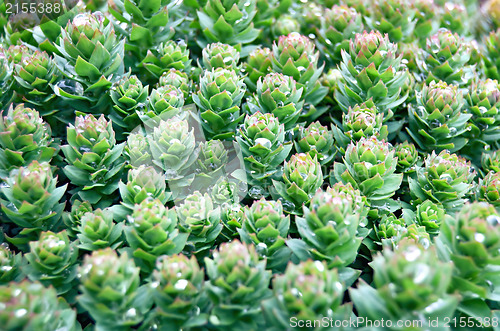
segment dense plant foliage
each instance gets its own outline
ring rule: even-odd
[[[179,0],[39,1],[32,11],[33,1],[0,0],[0,330],[195,330],[500,330],[500,1],[450,0]]]

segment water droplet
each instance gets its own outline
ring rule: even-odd
[[[498,226],[500,223],[500,217],[495,215],[491,215],[487,217],[486,220],[490,225],[494,226]]]
[[[475,233],[474,236],[474,238],[476,241],[481,243],[484,242],[485,238],[485,235],[481,233]]]
[[[188,281],[184,279],[181,279],[177,281],[174,286],[175,288],[176,289],[180,291],[184,290],[187,286],[188,285]]]
[[[416,246],[411,246],[403,253],[407,261],[412,262],[416,260],[421,254],[421,253],[420,249]]]
[[[15,311],[15,316],[19,318],[22,317],[27,314],[28,311],[26,309],[22,308]]]

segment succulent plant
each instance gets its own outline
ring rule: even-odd
[[[263,114],[258,112],[252,115],[247,116],[236,137],[236,139],[241,149],[248,175],[254,182],[251,184],[258,185],[269,185],[269,179],[280,175],[280,166],[290,153],[292,145],[285,142],[285,128],[273,114],[269,113]]]
[[[318,321],[334,319],[340,310],[340,306],[344,293],[344,284],[340,281],[337,269],[329,269],[324,262],[308,260],[297,265],[290,263],[284,273],[276,276],[273,280],[273,295],[272,299],[265,301],[263,305],[264,316],[269,329],[272,324],[277,330],[289,328],[292,323],[305,325],[311,321]]]
[[[395,145],[395,154],[398,159],[398,163],[396,168],[398,172],[408,173],[414,171],[414,165],[418,162],[419,158],[418,152],[414,144],[410,142],[406,141]]]
[[[29,165],[12,170],[4,185],[0,189],[3,196],[0,200],[1,204],[1,209],[8,220],[17,225],[20,229],[19,233],[14,237],[8,240],[17,245],[24,245],[29,241],[37,238],[41,231],[54,230],[58,228],[65,204],[65,202],[58,203],[66,191],[67,185],[56,187],[57,183],[57,177],[54,177],[51,167],[48,163],[33,161]]]
[[[283,35],[287,35],[293,32],[300,32],[301,28],[300,23],[296,18],[291,15],[285,15],[274,18],[274,22],[271,26],[271,32],[274,38],[275,39]]]
[[[318,80],[322,73],[325,64],[319,67],[319,52],[315,52],[315,46],[309,38],[296,32],[293,32],[286,36],[280,36],[278,42],[273,44],[271,56],[272,62],[272,67],[275,72],[291,77],[296,81],[298,89],[302,88],[302,99],[313,105],[317,105],[324,97],[328,91],[325,87],[321,86]]]
[[[217,240],[221,242],[227,242],[240,237],[239,236],[238,229],[242,228],[242,224],[244,216],[244,207],[237,203],[229,204],[231,203],[226,203],[221,205],[221,216],[223,227],[221,232]]]
[[[416,216],[416,224],[421,226],[425,226],[426,231],[430,234],[435,235],[439,234],[439,230],[445,216],[445,211],[439,203],[435,203],[430,200],[425,200],[422,204],[417,205]]]
[[[363,210],[359,208],[359,201],[354,200],[352,195],[338,187],[334,187],[324,190],[318,190],[311,199],[310,207],[304,206],[304,216],[296,218],[296,222],[299,234],[302,240],[306,245],[305,249],[298,244],[297,239],[289,240],[288,244],[294,253],[303,260],[310,258],[326,262],[329,268],[345,267],[351,264],[355,259],[363,238],[358,236],[358,228]]]
[[[496,172],[500,172],[500,150],[497,150],[493,152],[486,152],[482,153],[481,160],[481,164],[484,172],[486,173],[490,171]]]
[[[421,79],[427,83],[442,81],[446,83],[461,86],[468,84],[472,77],[472,70],[466,65],[469,61],[471,57],[471,49],[467,42],[457,34],[454,34],[450,31],[446,29],[440,29],[437,33],[431,36],[426,40],[426,44],[418,58],[417,63],[422,75]],[[416,78],[421,78],[417,74]]]
[[[75,200],[71,206],[71,210],[64,213],[63,216],[63,221],[67,231],[68,235],[71,239],[75,238],[78,232],[78,228],[81,224],[81,217],[88,212],[92,212],[93,209],[91,204],[87,201]]]
[[[371,99],[366,102],[349,108],[347,113],[343,113],[342,118],[342,130],[338,127],[332,128],[337,142],[336,147],[344,155],[347,147],[350,142],[356,142],[363,138],[375,137],[379,140],[383,140],[387,139],[388,133],[387,125],[383,125],[383,114],[377,112],[377,109]]]
[[[23,264],[23,257],[21,253],[16,253],[9,249],[9,247],[4,243],[0,245],[0,285],[5,285],[11,282],[17,282],[24,278],[24,275],[21,268]]]
[[[115,125],[116,131],[126,133],[130,132],[137,127],[141,123],[139,119],[138,112],[146,110],[145,109],[149,93],[149,86],[144,86],[137,76],[133,75],[131,76],[125,76],[111,88],[110,95],[112,102],[112,109],[109,117]],[[125,135],[119,135],[122,137]]]
[[[189,258],[179,253],[178,255],[166,256],[161,257],[158,261],[152,277],[153,282],[150,284],[153,289],[153,300],[156,304],[155,315],[155,322],[168,328],[175,328],[180,329],[184,327],[195,327],[197,323],[202,325],[206,322],[206,318],[200,313],[199,308],[202,304],[203,300],[202,295],[202,290],[204,283],[204,274],[194,257]]]
[[[139,114],[139,118],[143,121],[145,125],[149,125],[152,119],[166,119],[182,113],[185,100],[184,97],[184,93],[176,87],[171,85],[165,85],[152,90],[147,101],[147,111],[144,111],[144,114]]]
[[[213,259],[205,258],[205,262],[208,278],[205,287],[212,306],[209,318],[210,323],[217,327],[244,328],[255,329],[259,323],[259,317],[261,313],[261,302],[270,296],[269,284],[271,276],[270,272],[266,270],[266,261],[260,259],[253,245],[245,245],[235,240],[230,243],[222,243],[213,255]]]
[[[166,120],[160,120],[159,122],[147,136],[146,141],[149,145],[153,164],[161,168],[165,173],[165,177],[168,182],[169,186],[173,186],[175,180],[187,179],[186,175],[191,166],[196,161],[198,154],[197,146],[194,134],[194,129],[190,127],[188,121],[178,116],[175,116]],[[146,155],[141,142],[137,152],[144,153],[138,157],[142,159]]]
[[[197,13],[202,32],[206,40],[228,44],[232,46],[251,43],[258,37],[260,31],[254,28],[253,20],[257,12],[255,0],[237,0],[224,1],[218,0],[207,0],[205,4]]]
[[[239,67],[238,63],[240,58],[240,53],[233,47],[227,44],[218,42],[216,43],[208,44],[202,51],[202,59],[203,69],[210,70],[214,68],[223,68],[238,71]]]
[[[461,90],[455,85],[449,85],[442,81],[437,83],[433,81],[428,85],[424,85],[421,92],[417,96],[416,101],[416,105],[410,105],[408,109],[409,127],[407,130],[410,135],[423,151],[430,151],[435,150],[439,152],[445,149],[455,152],[466,146],[468,140],[464,137],[467,121],[473,116],[462,111],[464,106],[464,100]]]
[[[442,223],[440,234],[437,238],[437,242],[441,259],[445,261],[453,261],[453,279],[449,290],[459,291],[464,296],[462,306],[466,310],[473,302],[467,303],[467,299],[483,300],[496,298],[498,294],[498,249],[500,242],[500,216],[493,206],[483,202],[475,202],[466,204],[455,216],[446,215]],[[478,304],[479,309],[485,309]]]
[[[384,114],[384,121],[388,121],[393,115],[393,109],[402,104],[407,98],[406,86],[410,83],[408,71],[402,61],[402,56],[397,54],[397,45],[390,42],[388,36],[384,36],[377,31],[357,33],[354,38],[350,40],[349,50],[342,52],[342,61],[339,66],[343,79],[338,81],[338,89],[335,96],[341,108],[345,113],[351,107],[371,100],[380,112]]]
[[[411,41],[416,23],[415,14],[415,10],[411,4],[403,0],[375,0],[370,11],[371,15],[365,18],[369,27],[373,30],[377,30],[383,34],[387,34],[392,42]]]
[[[31,281],[39,281],[47,287],[51,285],[57,290],[58,295],[65,294],[74,289],[77,272],[77,266],[78,250],[76,246],[76,242],[71,242],[65,230],[57,233],[49,231],[47,232],[42,232],[38,240],[30,242],[30,252],[24,255],[28,263],[23,269],[23,271]]]
[[[465,5],[461,3],[454,3],[450,1],[445,3],[441,15],[441,27],[449,30],[452,32],[462,36],[469,34],[470,26],[468,18],[468,14],[467,9]]]
[[[127,223],[123,231],[132,256],[136,259],[137,265],[141,267],[141,271],[146,274],[151,273],[155,266],[158,257],[164,255],[172,255],[180,253],[184,248],[189,234],[185,232],[183,228],[178,226],[177,219],[177,215],[175,209],[167,209],[160,200],[148,198],[135,205],[134,209],[127,219]]]
[[[102,209],[97,209],[90,212],[86,212],[80,219],[80,224],[77,228],[77,236],[80,242],[78,247],[84,250],[91,251],[95,251],[109,247],[114,249],[119,247],[122,243],[121,239],[122,235],[123,223],[115,223],[113,220],[113,213],[108,209],[100,210]]]
[[[256,91],[258,81],[262,77],[266,76],[272,69],[271,50],[266,47],[258,48],[252,51],[249,55],[246,62],[243,63],[243,67],[247,73],[247,75],[245,78],[245,82],[247,86],[249,91],[254,92]]]
[[[142,165],[137,168],[133,168],[129,170],[126,184],[120,180],[119,189],[122,200],[121,205],[124,206],[119,208],[115,205],[113,208],[113,213],[129,214],[134,208],[134,206],[149,198],[158,200],[165,205],[171,195],[166,190],[166,184],[164,175],[158,172],[154,167]]]
[[[327,8],[323,13],[323,18],[321,21],[321,26],[318,30],[318,36],[319,48],[329,62],[337,64],[342,60],[341,51],[343,50],[347,51],[349,48],[349,40],[354,37],[356,33],[361,33],[363,30],[362,15],[357,12],[355,8],[344,5],[335,5],[331,8]]]
[[[295,150],[299,153],[308,153],[312,158],[316,157],[322,165],[329,164],[336,154],[334,147],[334,142],[335,142],[333,133],[325,126],[321,125],[319,121],[311,123],[308,127],[298,127],[298,136],[294,142]]]
[[[162,75],[159,79],[158,83],[158,87],[170,85],[175,87],[182,91],[184,95],[185,103],[190,105],[191,101],[191,81],[186,73],[177,69],[172,68],[164,73]]]
[[[488,78],[499,80],[500,78],[500,64],[498,47],[500,44],[500,29],[495,31],[491,31],[489,35],[485,38],[485,42],[486,53],[484,58],[485,66],[485,73]]]
[[[473,190],[473,182],[476,175],[475,171],[465,159],[461,157],[444,150],[437,155],[434,151],[426,157],[422,166],[416,166],[416,178],[409,178],[410,193],[418,204],[426,200],[442,204],[447,212],[453,212],[460,208],[464,202],[464,198]]]
[[[62,146],[62,150],[66,159],[67,164],[63,169],[64,173],[76,187],[71,193],[75,194],[83,200],[89,201],[92,205],[100,208],[109,206],[114,200],[113,194],[118,188],[118,184],[124,164],[123,163],[121,157],[124,147],[124,143],[116,144],[115,134],[112,126],[112,122],[105,119],[103,114],[97,119],[92,115],[86,115],[84,116],[78,116],[75,121],[75,125],[70,125],[67,129],[67,145]]]
[[[349,293],[360,316],[370,321],[384,318],[387,322],[391,321],[393,326],[398,321],[433,320],[437,318],[451,318],[458,304],[458,297],[447,294],[448,286],[451,282],[452,274],[452,264],[439,261],[433,248],[426,249],[413,240],[406,240],[400,242],[397,249],[386,247],[382,253],[378,254],[370,264],[374,271],[372,287],[362,280],[356,289],[350,289]]]
[[[170,69],[176,69],[187,73],[191,67],[190,52],[184,40],[177,42],[170,40],[162,43],[156,48],[147,51],[147,54],[142,61],[141,64],[157,79]]]
[[[376,237],[376,243],[383,246],[391,246],[397,248],[399,244],[403,239],[408,238],[414,240],[425,248],[429,247],[431,243],[431,239],[429,234],[426,230],[426,227],[408,221],[403,218],[399,218],[391,213],[385,213],[375,225],[374,230]]]
[[[290,217],[283,214],[283,208],[280,201],[268,201],[262,198],[254,202],[251,206],[245,208],[241,229],[238,229],[242,242],[249,244],[254,244],[259,255],[268,259],[266,265],[268,269],[277,270],[284,270],[290,258],[291,253],[289,249],[285,244],[288,235],[290,224]]]
[[[199,108],[200,112],[201,123],[207,139],[229,139],[233,136],[237,126],[244,116],[242,113],[240,116],[240,104],[246,89],[243,79],[239,77],[237,73],[232,69],[216,68],[218,69],[206,70],[200,81],[200,89],[198,93],[193,95],[193,100]]]
[[[124,153],[127,157],[129,164],[134,167],[138,167],[142,165],[153,165],[152,153],[149,144],[149,140],[146,135],[141,132],[135,132],[130,134],[127,138],[127,144],[124,149]]]
[[[18,95],[27,105],[36,109],[44,116],[53,115],[56,109],[54,109],[56,96],[52,90],[51,85],[56,83],[60,78],[60,74],[54,61],[46,52],[37,51],[31,54],[25,54],[21,62],[14,65],[14,78],[17,84],[15,85]]]
[[[106,24],[104,17],[101,13],[88,13],[75,16],[72,21],[68,22],[65,28],[61,30],[61,34],[55,46],[59,55],[56,60],[57,65],[64,74],[81,86],[70,93],[59,86],[55,86],[54,92],[74,108],[87,112],[106,113],[110,110],[111,105],[107,92],[115,81],[124,71],[123,61],[124,57],[124,39],[119,40],[111,23]]]
[[[349,144],[343,158],[344,163],[337,162],[334,164],[333,175],[338,182],[350,183],[354,188],[358,189],[372,202],[383,201],[394,195],[396,191],[400,186],[403,178],[402,174],[396,173],[396,167],[399,160],[395,156],[395,151],[391,145],[384,141],[380,141],[374,136],[369,138],[362,138],[356,143]]]
[[[0,304],[3,308],[0,312],[0,320],[2,323],[2,328],[7,331],[22,330],[33,330],[48,331],[60,329],[71,331],[82,330],[79,324],[76,320],[76,313],[63,298],[58,297],[55,289],[51,287],[47,288],[38,282],[32,282],[25,280],[19,283],[13,282],[7,285],[0,286]]]
[[[24,104],[19,104],[15,108],[11,105],[9,109],[0,113],[0,178],[5,178],[9,173],[9,171],[19,167],[27,166],[31,161],[50,162],[57,151],[56,147],[53,143],[50,126],[45,122],[37,111],[33,109],[25,107]]]
[[[249,99],[247,104],[249,108],[250,113],[254,114],[258,112],[273,114],[280,122],[285,125],[285,129],[289,130],[294,128],[301,114],[303,103],[302,99],[304,91],[304,87],[299,87],[293,77],[288,76],[278,73],[271,73],[260,79],[257,83],[256,92],[253,98]]]
[[[497,208],[500,208],[500,172],[489,171],[483,179],[479,181],[477,196],[477,201],[484,201],[491,204]]]
[[[313,158],[308,154],[299,153],[292,156],[288,162],[286,160],[283,169],[283,182],[275,180],[273,180],[274,187],[280,196],[290,204],[292,204],[292,209],[287,211],[301,214],[303,205],[309,202],[311,198],[322,184],[323,180],[323,175],[320,164],[317,160],[317,155]]]
[[[185,253],[194,254],[200,256],[206,253],[207,250],[211,249],[220,233],[223,226],[221,222],[220,211],[218,207],[214,208],[212,200],[208,194],[203,195],[197,191],[186,197],[182,204],[176,207],[176,211],[178,216],[180,225],[186,229],[189,233],[185,250]]]
[[[139,64],[147,54],[147,51],[172,38],[175,32],[175,28],[183,21],[175,17],[175,12],[179,10],[180,4],[173,2],[167,3],[159,1],[152,1],[145,3],[136,0],[130,1],[116,0],[108,5],[109,12],[115,20],[112,21],[116,30],[120,32],[126,39],[125,49],[131,54],[126,57],[126,61],[130,63],[130,67],[136,72],[140,72],[141,68]]]
[[[134,263],[125,253],[119,256],[113,249],[97,250],[90,255],[85,256],[83,264],[78,269],[80,281],[80,294],[77,298],[78,303],[87,310],[98,328],[108,329],[117,328],[130,328],[142,321],[146,312],[150,309],[152,303],[147,294],[147,285],[140,286],[139,268]]]
[[[440,15],[439,10],[435,1],[431,0],[414,0],[412,3],[415,10],[415,20],[416,20],[414,33],[419,40],[419,44],[424,45],[427,38],[436,33],[440,25],[437,19]]]
[[[478,150],[484,151],[492,145],[499,148],[497,140],[500,136],[500,112],[498,108],[500,108],[500,86],[497,80],[486,79],[471,84],[469,92],[465,98],[465,106],[468,113],[472,115],[468,123],[468,131],[466,134],[472,142],[467,145],[467,154],[474,156],[474,154],[478,155],[477,159],[479,160],[479,154]]]

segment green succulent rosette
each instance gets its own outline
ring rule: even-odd
[[[64,154],[67,165],[63,168],[64,173],[76,187],[71,193],[83,200],[89,201],[95,207],[101,208],[110,206],[115,199],[112,194],[118,189],[118,184],[124,164],[121,156],[124,148],[125,143],[116,144],[115,133],[112,127],[112,121],[107,121],[103,114],[97,119],[93,115],[77,116],[74,126],[71,124],[67,129],[67,145],[62,146],[62,150]]]
[[[271,270],[284,270],[290,259],[291,252],[285,244],[288,234],[290,226],[290,217],[284,215],[282,204],[278,201],[268,201],[263,198],[254,202],[251,206],[245,208],[242,222],[242,226],[238,231],[242,242],[249,244],[254,244],[259,255],[266,258],[267,262],[267,268]]]
[[[387,125],[383,125],[383,114],[378,112],[371,99],[369,101],[349,109],[347,113],[342,113],[342,124],[340,128],[337,126],[333,127],[333,133],[337,142],[336,147],[343,155],[349,143],[358,141],[362,138],[369,138],[373,136],[380,140],[386,140],[388,135]]]
[[[125,254],[117,255],[116,251],[109,249],[94,251],[91,255],[86,255],[82,264],[78,269],[80,282],[80,294],[77,298],[78,303],[87,310],[99,329],[106,330],[129,329],[141,323],[152,304],[148,292],[147,285],[140,286],[140,268],[136,267],[133,260]]]
[[[467,129],[469,130],[466,134],[472,143],[467,146],[466,152],[470,155],[475,157],[479,162],[479,154],[478,150],[485,151],[493,146],[495,149],[499,147],[498,140],[500,136],[500,86],[497,80],[486,79],[488,80],[481,80],[470,85],[469,91],[465,99],[466,101],[464,106],[471,117],[468,122]]]
[[[184,227],[189,234],[184,252],[186,254],[193,254],[199,256],[207,253],[213,246],[223,227],[221,221],[220,210],[219,206],[214,208],[213,201],[207,193],[203,194],[197,191],[186,197],[182,203],[175,208],[179,220],[180,226]]]
[[[237,203],[229,204],[231,203],[226,203],[221,205],[221,216],[223,227],[218,239],[219,242],[229,242],[240,237],[238,231],[242,226],[244,215],[244,207]]]
[[[78,232],[78,228],[81,224],[81,217],[88,212],[92,212],[93,210],[92,205],[87,201],[75,200],[72,204],[70,211],[66,211],[63,215],[63,221],[67,231],[68,235],[71,239],[75,238]]]
[[[424,202],[418,205],[415,213],[416,217],[415,221],[417,225],[424,226],[427,232],[432,235],[436,235],[439,234],[439,230],[445,216],[445,211],[443,207],[439,204],[433,202],[429,200],[425,200]]]
[[[385,201],[394,195],[402,183],[403,175],[396,172],[396,167],[398,163],[394,148],[388,142],[380,141],[374,136],[369,138],[362,138],[356,143],[349,144],[343,158],[344,163],[336,162],[333,169],[333,176],[337,182],[350,183],[354,188],[359,189],[364,196],[373,204],[376,205],[380,202]]]
[[[180,9],[180,4],[176,2],[154,1],[143,2],[134,0],[130,1],[119,0],[115,0],[108,4],[108,11],[114,18],[113,23],[116,31],[126,38],[125,47],[128,55],[125,59],[126,65],[131,67],[134,72],[145,74],[141,69],[140,63],[149,54],[148,51],[158,46],[162,43],[170,39],[174,36],[175,30],[184,19],[175,16]]]
[[[31,281],[38,281],[47,287],[51,285],[56,289],[58,295],[68,295],[68,292],[74,290],[76,275],[77,277],[77,267],[78,249],[75,242],[71,242],[66,231],[56,233],[50,231],[46,232],[42,232],[38,240],[30,242],[30,252],[24,255],[28,263],[24,266],[23,271]]]
[[[417,75],[415,76],[428,84],[434,81],[442,81],[446,83],[461,86],[466,86],[472,78],[472,73],[471,69],[467,64],[471,57],[471,46],[462,38],[458,34],[454,34],[450,31],[446,29],[440,29],[437,33],[427,38],[426,43],[418,57],[417,64],[422,76]]]
[[[21,253],[17,253],[17,254],[10,249],[7,244],[3,243],[4,244],[0,244],[0,285],[6,285],[12,282],[19,282],[24,276],[22,271],[23,261],[23,257]]]
[[[408,96],[407,86],[409,85],[409,73],[402,61],[402,56],[397,53],[398,48],[396,44],[390,42],[387,35],[383,36],[379,31],[365,32],[357,34],[350,42],[348,51],[342,51],[342,61],[338,67],[344,80],[338,80],[338,88],[335,93],[335,97],[340,107],[346,113],[350,107],[354,107],[358,104],[371,100],[380,112],[384,114],[384,123],[393,117],[393,109],[404,103]]]
[[[199,307],[204,305],[205,300],[203,296],[204,276],[205,276],[203,271],[194,257],[188,258],[184,255],[180,254],[169,256],[164,256],[158,259],[152,278],[150,285],[153,290],[153,300],[156,305],[153,322],[161,326],[166,330],[178,330],[184,328],[192,328],[204,325],[207,318],[206,314],[200,313]]]
[[[11,103],[13,95],[12,94],[13,90],[12,89],[12,84],[14,80],[12,76],[13,71],[12,64],[8,60],[3,50],[0,53],[0,106],[2,109],[6,107]]]
[[[353,200],[354,196],[338,187],[332,188],[327,188],[326,191],[318,190],[311,200],[310,207],[304,206],[304,216],[295,218],[299,234],[301,239],[293,239],[288,241],[287,244],[299,259],[303,261],[309,258],[326,262],[329,268],[337,268],[346,267],[352,263],[355,259],[363,238],[358,235],[358,228],[363,221],[361,218],[364,212],[360,205],[360,201]]]
[[[83,13],[76,16],[62,29],[55,45],[56,51],[56,63],[62,73],[78,87],[69,92],[59,84],[54,86],[54,93],[72,107],[84,112],[108,113],[111,107],[111,103],[107,92],[115,81],[124,73],[124,39],[120,39],[116,34],[112,24],[106,22],[102,13]]]
[[[203,6],[197,5],[198,10],[197,14],[201,30],[206,40],[198,40],[198,43],[204,45],[209,41],[225,43],[234,46],[244,44],[249,44],[259,36],[260,30],[254,28],[253,20],[257,13],[256,2],[258,1],[252,0],[248,1],[244,0],[232,0],[228,1],[214,0],[207,0]]]
[[[188,104],[192,103],[191,98],[191,88],[192,90],[191,82],[187,74],[180,70],[172,68],[164,73],[162,75],[159,79],[158,83],[158,87],[170,85],[175,87],[182,91],[184,95],[185,103]]]
[[[286,160],[283,169],[282,181],[273,180],[274,187],[280,196],[287,202],[288,212],[301,214],[303,205],[308,203],[318,188],[320,188],[323,182],[323,175],[321,165],[317,160],[317,155],[313,158],[308,154],[299,153],[292,156],[288,162]]]
[[[79,241],[78,247],[83,250],[90,251],[95,251],[104,249],[109,247],[116,250],[122,243],[122,237],[123,223],[115,223],[113,219],[113,212],[109,209],[97,209],[92,212],[85,213],[80,219],[80,224],[77,228],[77,237]]]
[[[406,141],[395,145],[395,154],[398,159],[397,170],[398,172],[402,172],[406,174],[414,172],[414,167],[417,163],[419,161],[419,157],[418,152],[415,145],[410,142]]]
[[[50,331],[61,329],[72,331],[76,331],[81,330],[80,324],[76,320],[76,313],[63,298],[58,297],[55,289],[51,287],[47,288],[38,282],[32,282],[25,280],[19,283],[14,282],[0,286],[0,304],[3,308],[0,312],[0,320],[2,323],[2,328],[7,331],[22,330],[31,330]]]
[[[160,200],[148,198],[140,203],[136,204],[131,214],[127,218],[126,225],[123,230],[127,243],[130,248],[130,255],[134,257],[142,272],[147,275],[151,273],[155,266],[158,258],[163,255],[172,255],[180,253],[184,249],[189,233],[185,232],[183,228],[178,225],[177,215],[175,209],[167,209]]]
[[[412,3],[408,3],[403,0],[375,0],[372,4],[370,11],[370,16],[365,17],[367,24],[372,30],[376,30],[383,34],[387,34],[392,42],[411,42],[414,36],[414,31],[416,23],[415,15],[416,11]]]
[[[259,112],[252,115],[247,115],[243,124],[239,130],[236,139],[241,150],[245,163],[247,174],[254,182],[254,186],[265,186],[270,184],[269,179],[280,175],[280,166],[288,156],[292,148],[290,143],[285,142],[285,127],[273,114],[269,113],[263,114]]]
[[[490,171],[496,172],[500,172],[500,150],[495,150],[497,151],[489,152],[483,152],[481,156],[481,160],[482,170],[486,173]]]
[[[279,73],[271,73],[258,80],[256,90],[254,97],[249,99],[247,105],[249,108],[250,113],[254,114],[258,112],[273,114],[280,122],[285,125],[285,129],[289,130],[294,128],[301,114],[303,106],[303,99],[304,87],[299,87],[293,77],[284,75]]]
[[[335,140],[334,135],[327,127],[322,125],[318,120],[305,127],[298,127],[298,134],[294,142],[295,150],[299,153],[306,153],[313,157],[317,157],[322,166],[329,164],[336,155],[336,151],[334,147]]]
[[[457,291],[462,294],[463,300],[459,309],[469,314],[471,306],[477,308],[473,311],[479,315],[489,316],[490,310],[484,301],[485,299],[498,300],[498,291],[499,287],[498,278],[500,225],[500,216],[493,206],[484,202],[467,203],[455,216],[447,215],[443,221],[436,243],[439,250],[440,258],[445,261],[452,261],[454,266],[452,282],[449,291]]]
[[[125,136],[139,125],[141,124],[139,117],[140,111],[144,112],[147,105],[147,101],[149,93],[149,86],[144,86],[137,76],[133,75],[131,76],[125,76],[119,81],[114,84],[110,91],[110,97],[112,101],[112,109],[109,116],[115,126],[115,130],[121,138]]]
[[[500,78],[500,59],[499,55],[500,55],[498,46],[500,45],[500,29],[490,32],[489,36],[485,37],[484,43],[486,50],[484,58],[485,68],[485,73],[488,78],[499,80]]]
[[[157,171],[154,167],[142,165],[136,168],[131,168],[128,173],[127,182],[119,181],[119,190],[121,198],[122,198],[121,205],[115,205],[112,207],[113,213],[121,219],[125,219],[127,215],[129,215],[136,205],[147,199],[158,199],[162,204],[166,204],[172,194],[167,191],[166,183],[164,174]]]
[[[227,327],[232,328],[255,329],[262,321],[258,320],[262,313],[261,302],[270,296],[269,286],[271,275],[266,269],[266,261],[260,259],[253,245],[247,245],[235,240],[229,243],[223,243],[213,255],[213,259],[205,258],[205,262],[208,278],[205,287],[212,306],[209,315],[209,322],[216,328]]]
[[[424,85],[420,93],[417,94],[415,105],[411,104],[408,108],[408,119],[409,125],[407,132],[423,151],[429,152],[435,150],[439,152],[445,149],[455,152],[467,145],[468,139],[464,136],[467,129],[467,122],[473,115],[467,114],[463,111],[464,103],[462,92],[456,85],[449,85],[443,81],[437,82],[432,81],[429,85]]]
[[[29,165],[12,170],[0,189],[2,196],[0,200],[2,212],[5,216],[4,220],[14,223],[21,230],[14,236],[7,239],[17,246],[23,246],[31,240],[35,240],[42,231],[55,230],[59,227],[61,218],[65,204],[65,202],[58,203],[66,191],[67,185],[57,187],[57,177],[54,177],[51,167],[48,163],[44,162],[33,161]]]
[[[247,74],[245,78],[245,84],[247,85],[248,89],[252,93],[256,91],[258,81],[262,77],[266,76],[272,70],[271,50],[265,46],[261,48],[257,48],[250,53],[247,58],[246,62],[244,62],[242,66]]]
[[[319,66],[319,52],[315,50],[315,45],[309,38],[296,32],[293,32],[288,35],[279,37],[278,42],[273,43],[271,56],[272,62],[272,68],[275,72],[283,75],[292,77],[295,81],[298,89],[303,89],[301,99],[314,106],[318,104],[327,95],[328,90],[320,84],[318,80],[322,73],[325,65]]]
[[[57,111],[56,104],[55,95],[51,86],[57,83],[61,76],[57,67],[52,57],[45,52],[37,51],[30,54],[25,54],[21,62],[14,65],[14,72],[13,77],[17,83],[15,86],[19,98],[29,106],[35,108],[44,116],[48,116],[52,115]]]
[[[409,178],[410,193],[415,200],[415,204],[419,204],[426,200],[441,204],[447,212],[457,211],[463,204],[467,195],[471,193],[474,186],[474,180],[476,173],[468,161],[461,157],[444,150],[437,155],[434,151],[426,157],[422,166],[416,166],[416,178]]]
[[[355,37],[355,34],[363,32],[363,18],[361,14],[357,12],[355,8],[340,4],[336,4],[330,8],[326,8],[322,14],[321,25],[317,32],[318,34],[318,48],[328,61],[330,64],[338,64],[342,59],[341,52],[342,50],[347,51],[349,48],[349,40]]]
[[[165,85],[152,90],[147,101],[147,109],[141,113],[139,113],[139,117],[147,127],[152,122],[151,119],[156,120],[170,118],[177,115],[182,114],[182,110],[185,101],[183,92],[175,86],[169,85]]]
[[[31,161],[50,162],[58,150],[51,136],[51,129],[36,110],[27,107],[23,104],[20,104],[15,107],[11,105],[8,110],[3,110],[0,114],[0,178],[5,178],[11,170],[21,167],[27,166]]]
[[[500,208],[500,173],[489,171],[483,179],[479,181],[478,190],[476,196],[478,201],[484,201],[491,204],[497,208]]]
[[[153,166],[153,159],[148,137],[141,132],[135,132],[130,134],[127,138],[127,142],[124,151],[128,161],[132,167],[138,167],[142,165]]]
[[[237,71],[240,69],[238,64],[240,57],[239,51],[230,45],[218,42],[216,43],[208,44],[202,51],[202,65],[205,70],[210,70],[214,68],[220,68],[231,69]]]
[[[147,54],[142,61],[141,64],[155,79],[159,79],[163,74],[171,69],[176,69],[188,73],[191,68],[190,52],[185,41],[181,40],[178,42],[171,40],[162,43],[157,47],[153,49],[148,49]]]
[[[359,316],[373,322],[382,318],[393,325],[394,330],[398,321],[409,324],[420,320],[424,326],[429,320],[452,318],[459,300],[459,296],[447,294],[448,287],[451,283],[453,267],[451,263],[442,262],[438,259],[434,248],[424,248],[414,240],[406,239],[398,244],[398,248],[385,247],[382,253],[378,254],[370,264],[374,271],[373,282],[371,286],[364,281],[360,281],[356,289],[350,288],[349,293]],[[416,327],[420,330],[427,327]],[[437,323],[442,326],[442,321]]]
[[[217,139],[224,140],[229,139],[234,136],[234,133],[238,125],[244,117],[240,109],[241,102],[246,90],[246,87],[243,81],[233,69],[217,68],[210,70],[206,70],[200,80],[200,88],[197,94],[193,94],[193,101],[199,108],[201,124],[207,139]]]

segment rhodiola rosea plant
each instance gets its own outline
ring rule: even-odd
[[[38,1],[0,1],[0,330],[73,330],[77,331],[180,330],[500,330],[500,0],[284,0],[54,0]]]

